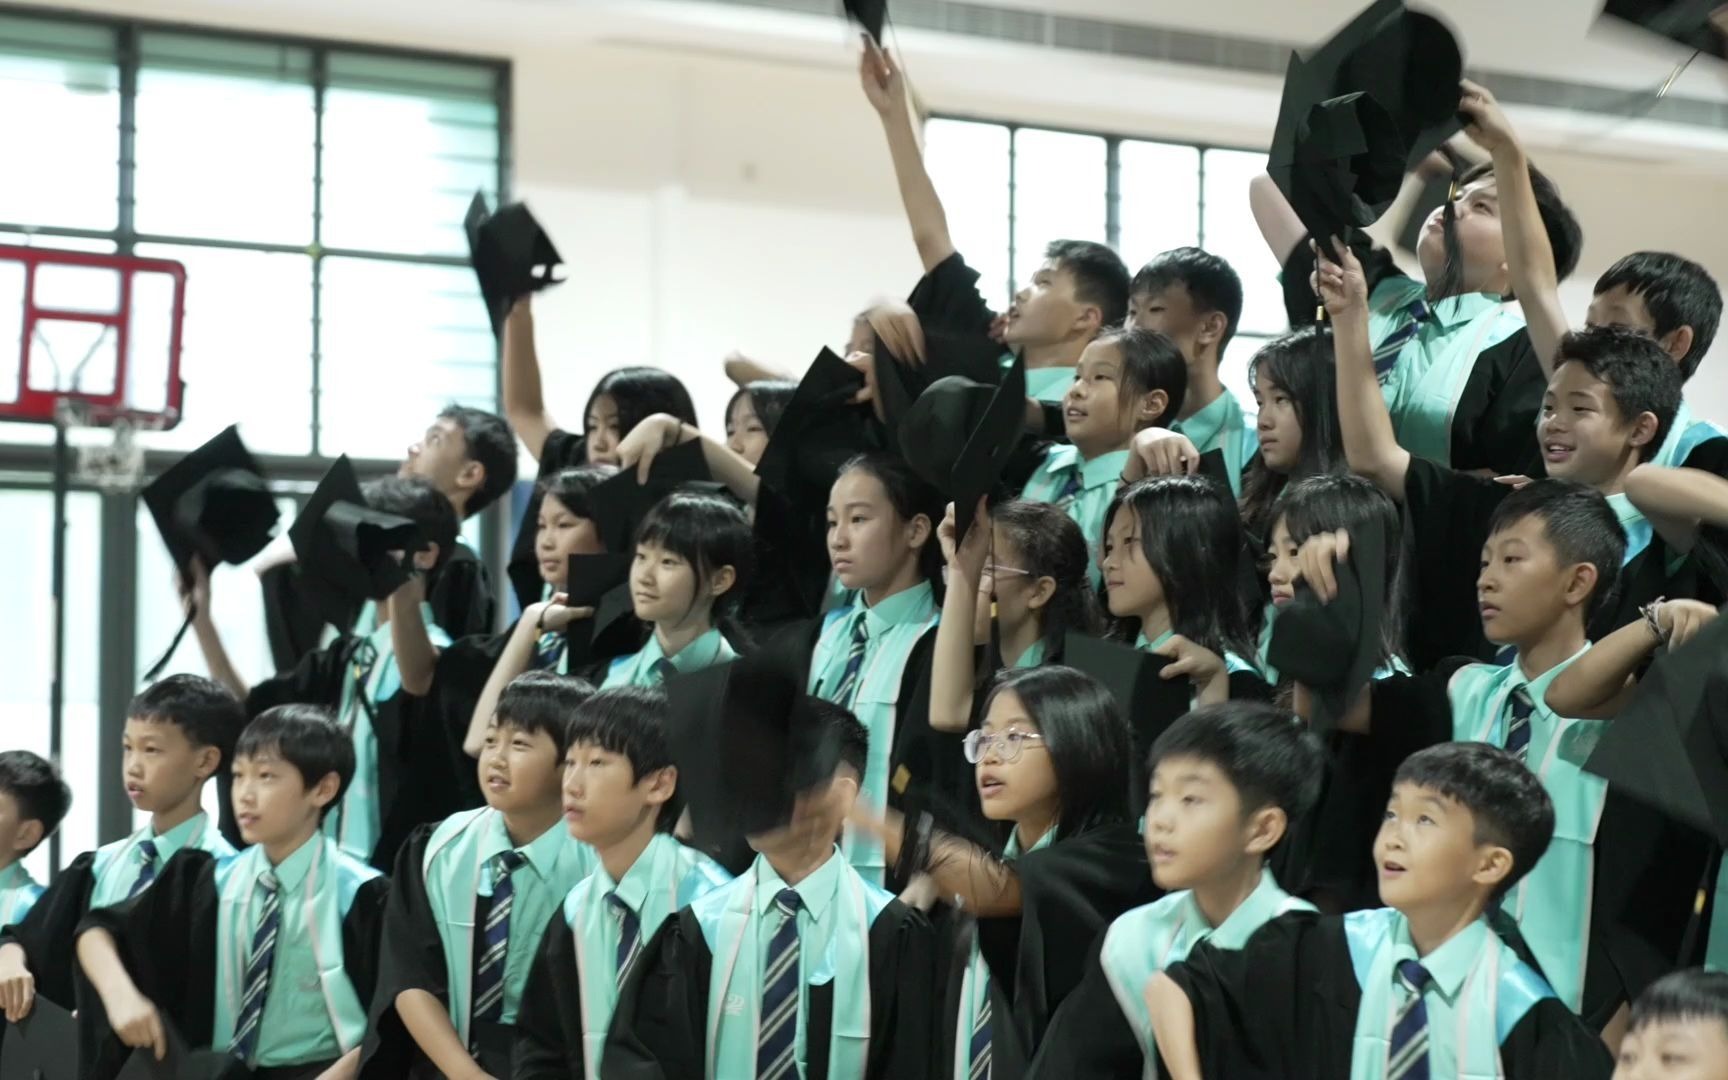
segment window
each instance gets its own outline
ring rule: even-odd
[[[1003,303],[1032,276],[1050,239],[1102,240],[1120,252],[1132,271],[1160,251],[1196,244],[1228,260],[1241,276],[1245,295],[1243,316],[1221,366],[1223,384],[1252,409],[1246,365],[1262,343],[1287,329],[1277,266],[1247,211],[1248,181],[1265,170],[1266,154],[959,119],[935,118],[925,128],[926,164],[943,199],[954,244],[980,274],[983,293]]]

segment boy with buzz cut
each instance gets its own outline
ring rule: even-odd
[[[1419,1077],[1505,1077],[1509,1080],[1607,1080],[1613,1061],[1600,1040],[1560,1001],[1513,937],[1505,941],[1497,931],[1495,905],[1541,857],[1555,826],[1555,811],[1538,779],[1509,753],[1479,742],[1434,746],[1411,756],[1399,769],[1373,851],[1383,908],[1330,917],[1299,911],[1269,921],[1238,951],[1203,942],[1186,960],[1154,976],[1144,992],[1167,1075],[1174,1080],[1226,1076],[1275,1076],[1288,1079],[1412,1080]]]
[[[563,809],[570,836],[595,850],[599,868],[570,891],[541,941],[517,1019],[513,1080],[560,1080],[602,1076],[600,1057],[621,985],[642,948],[680,910],[732,879],[718,864],[671,835],[683,807],[666,732],[667,699],[658,688],[621,687],[596,693],[576,711],[570,725],[563,783]]]
[[[235,852],[202,808],[203,789],[214,773],[230,765],[230,749],[245,719],[239,701],[221,685],[201,676],[175,674],[140,691],[129,704],[123,739],[123,777],[126,793],[136,810],[150,813],[150,822],[130,835],[79,856],[58,875],[22,919],[0,931],[0,1003],[14,1022],[28,1015],[37,993],[67,1010],[76,1009],[72,947],[77,926],[88,910],[118,904],[147,890],[180,850],[197,850],[220,860]]]
[[[1629,1029],[1621,1045],[1613,1080],[1728,1080],[1728,973],[1694,968],[1669,974],[1650,986],[1632,1006]]]
[[[360,1073],[364,1077],[508,1075],[511,1067],[511,1029],[525,1000],[523,989],[546,926],[568,892],[594,869],[593,851],[569,837],[561,816],[560,791],[569,722],[593,691],[586,682],[548,672],[528,672],[513,680],[501,694],[477,763],[487,805],[417,829],[397,856],[369,1037]],[[397,1036],[405,1030],[413,1045]]]
[[[73,795],[51,762],[27,750],[0,751],[0,928],[21,922],[44,891],[24,865],[25,858],[54,833],[70,808]],[[0,1012],[6,1007],[0,999]]]
[[[378,940],[389,881],[320,834],[320,821],[340,800],[355,768],[352,741],[323,708],[292,704],[267,711],[246,727],[235,750],[233,800],[247,850],[220,860],[203,851],[184,850],[165,866],[156,885],[123,904],[90,912],[78,927],[77,958],[101,1002],[103,1022],[111,1032],[87,1076],[99,1080],[116,1075],[129,1048],[146,1050],[160,1060],[167,1049],[170,1024],[191,1050],[227,1050],[253,1071],[277,1078],[343,1080],[353,1076],[367,1027],[367,1006],[375,983]]]
[[[1155,1077],[1158,1059],[1143,989],[1153,974],[1183,959],[1203,940],[1220,949],[1240,949],[1265,922],[1292,911],[1313,911],[1312,906],[1282,891],[1267,864],[1268,857],[1317,802],[1326,762],[1318,739],[1294,714],[1260,703],[1234,702],[1200,708],[1179,719],[1154,743],[1148,765],[1150,787],[1143,832],[1154,881],[1167,895],[1118,917],[1101,938],[1079,986],[1059,1007],[1026,1076],[1073,1078]]]

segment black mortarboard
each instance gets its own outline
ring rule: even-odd
[[[944,378],[961,377],[978,384],[993,385],[1004,379],[1005,369],[1001,366],[1005,349],[985,333],[957,331],[925,323],[923,327],[925,342],[925,361],[921,364],[904,363],[894,357],[880,337],[875,338],[874,352],[877,392],[882,408],[883,419],[892,442],[913,404],[929,386]]]
[[[1133,734],[1136,762],[1144,762],[1153,743],[1170,725],[1192,708],[1192,685],[1186,678],[1165,680],[1161,674],[1171,659],[1121,643],[1072,632],[1065,637],[1063,663],[1093,677],[1113,695]]]
[[[1322,735],[1336,729],[1357,693],[1369,682],[1382,654],[1381,610],[1385,595],[1386,538],[1378,526],[1368,522],[1353,529],[1348,560],[1334,569],[1338,595],[1325,604],[1304,584],[1291,602],[1278,612],[1267,651],[1267,662],[1283,675],[1310,688],[1314,695],[1313,730]]]
[[[583,660],[607,659],[635,651],[642,643],[642,624],[635,619],[628,584],[632,555],[626,552],[569,556],[565,591],[569,604],[574,607],[591,607],[596,612],[591,619],[571,622],[566,633],[571,657]]]
[[[504,322],[513,303],[520,298],[562,281],[552,276],[563,260],[549,238],[524,204],[510,204],[491,214],[482,193],[476,192],[464,221],[472,263],[495,335],[501,337]]]
[[[898,431],[902,456],[920,477],[955,504],[957,538],[964,539],[979,499],[992,493],[1019,441],[1025,414],[1026,388],[1023,362],[1017,359],[997,384],[985,384],[960,376],[949,376],[936,380],[914,401]]]
[[[1602,11],[1602,16],[1625,22],[1694,50],[1719,59],[1728,59],[1728,37],[1713,24],[1712,17],[1722,5],[1722,0],[1607,0]]]
[[[858,453],[881,448],[880,430],[868,405],[852,404],[852,399],[866,385],[863,375],[826,347],[816,357],[787,404],[755,470],[760,481],[781,494],[793,511],[822,513],[841,464]]]
[[[302,581],[316,604],[335,625],[342,625],[343,613],[351,613],[358,601],[385,599],[407,580],[411,570],[407,559],[397,559],[391,552],[413,553],[426,547],[420,527],[411,519],[371,509],[366,503],[356,475],[346,456],[337,457],[288,531],[303,574]]]
[[[161,1061],[155,1059],[153,1050],[146,1048],[133,1051],[117,1075],[115,1080],[243,1080],[253,1074],[233,1053],[213,1049],[191,1050],[171,1023],[164,1021],[167,1052]]]
[[[77,1022],[69,1011],[37,995],[30,1015],[18,1023],[6,1023],[0,1046],[0,1080],[76,1080],[80,1076]]]
[[[887,16],[887,0],[843,0],[843,8],[847,17],[864,29],[877,44],[881,45],[883,38],[883,32]]]
[[[1303,60],[1316,84],[1323,92],[1320,100],[1360,92],[1367,93],[1391,116],[1403,137],[1406,167],[1413,168],[1463,127],[1458,108],[1464,63],[1457,40],[1448,26],[1434,15],[1408,10],[1402,0],[1377,0]]]
[[[1594,746],[1560,744],[1560,755],[1607,780],[1610,785],[1676,819],[1709,833],[1720,844],[1728,844],[1728,619],[1716,619],[1682,647],[1655,658],[1630,699]]]
[[[701,440],[693,440],[664,451],[655,457],[646,483],[638,483],[636,468],[624,469],[593,487],[588,495],[597,533],[606,551],[612,553],[632,553],[636,529],[657,503],[676,490],[694,487],[704,490],[715,490]]]

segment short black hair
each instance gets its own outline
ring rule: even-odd
[[[1506,847],[1513,855],[1513,868],[1490,898],[1490,903],[1505,895],[1534,866],[1548,848],[1555,826],[1555,813],[1551,799],[1539,779],[1517,757],[1500,748],[1481,742],[1449,742],[1427,748],[1408,757],[1396,772],[1393,785],[1408,784],[1427,788],[1459,803],[1471,813],[1475,826],[1474,843]]]
[[[1558,280],[1563,282],[1577,269],[1583,244],[1583,231],[1577,217],[1564,201],[1558,187],[1552,179],[1532,164],[1528,169],[1539,213],[1552,253]],[[1494,173],[1493,162],[1483,162],[1465,171],[1456,184],[1459,189]]]
[[[1107,329],[1095,339],[1095,343],[1115,347],[1123,358],[1120,392],[1124,399],[1162,389],[1167,395],[1167,406],[1152,426],[1169,427],[1179,416],[1186,395],[1187,369],[1182,353],[1172,340],[1160,332],[1134,327]]]
[[[861,779],[866,774],[869,752],[869,731],[851,711],[837,704],[812,696],[806,696],[802,701],[817,721],[833,728],[838,740],[840,764],[851,766]]]
[[[1683,380],[1678,367],[1655,340],[1629,328],[1608,326],[1568,332],[1559,344],[1555,367],[1575,362],[1608,386],[1623,423],[1629,424],[1646,411],[1656,416],[1657,430],[1648,444],[1640,448],[1640,460],[1648,460],[1658,452],[1672,426],[1683,396]]]
[[[1317,805],[1327,760],[1319,740],[1294,713],[1262,702],[1232,701],[1198,708],[1177,719],[1153,744],[1146,767],[1149,777],[1162,760],[1188,757],[1215,766],[1237,791],[1245,816],[1272,806],[1283,810],[1288,821],[1287,832]]]
[[[664,691],[657,687],[622,686],[596,691],[579,705],[569,719],[565,745],[592,744],[607,752],[624,756],[630,761],[633,783],[640,782],[645,776],[674,765],[667,726],[668,700]],[[656,823],[657,831],[671,831],[682,811],[682,797],[676,796],[661,807]]]
[[[1648,986],[1631,1006],[1630,1029],[1637,1030],[1647,1024],[1659,1022],[1712,1021],[1728,1026],[1728,972],[1708,971],[1701,968],[1692,968],[1667,974]]]
[[[34,820],[42,822],[42,840],[53,834],[69,810],[72,800],[72,792],[52,763],[36,754],[23,750],[0,751],[0,792],[12,797],[17,806],[21,821]]]
[[[460,526],[454,507],[449,498],[423,477],[388,476],[372,480],[363,487],[363,495],[369,508],[407,518],[419,526],[427,541],[436,543],[439,548],[436,566],[442,566],[448,559],[456,541]]]
[[[1528,516],[1541,520],[1545,535],[1564,565],[1591,564],[1597,569],[1597,583],[1585,610],[1587,622],[1605,604],[1617,586],[1627,545],[1626,535],[1606,497],[1594,489],[1578,483],[1550,478],[1535,481],[1506,496],[1491,515],[1488,535],[1493,536]]]
[[[798,385],[795,381],[780,379],[753,380],[736,391],[728,401],[725,416],[725,424],[730,425],[732,412],[740,398],[748,398],[752,409],[767,435],[772,436],[786,408],[796,391]]]
[[[1653,320],[1656,336],[1665,336],[1685,325],[1694,330],[1691,348],[1679,362],[1683,380],[1690,380],[1712,344],[1720,323],[1723,301],[1719,285],[1702,265],[1672,253],[1641,250],[1619,259],[1600,276],[1593,291],[1598,296],[1619,286],[1642,298]]]
[[[583,465],[560,470],[536,484],[536,497],[542,500],[547,496],[555,497],[572,515],[592,520],[594,516],[590,500],[591,490],[617,473],[617,468],[609,465]]]
[[[438,419],[451,421],[463,432],[467,459],[481,464],[486,478],[465,506],[467,516],[474,516],[510,490],[517,477],[518,459],[514,432],[503,418],[491,412],[452,403],[440,411]]]
[[[655,504],[638,524],[633,540],[636,546],[651,544],[677,555],[692,567],[696,581],[691,608],[706,591],[715,573],[730,565],[734,572],[734,583],[725,593],[713,598],[711,617],[729,641],[738,642],[745,636],[739,610],[754,570],[755,546],[751,523],[735,503],[719,495],[700,492],[674,491]]]
[[[337,723],[331,710],[319,705],[289,704],[270,708],[251,721],[242,733],[235,751],[235,758],[253,758],[273,754],[299,770],[304,788],[312,788],[327,775],[336,774],[339,781],[336,796],[322,809],[321,818],[341,801],[353,779],[356,767],[355,753],[351,736]]]
[[[1097,242],[1073,240],[1057,240],[1049,243],[1044,252],[1045,259],[1055,261],[1060,269],[1071,275],[1075,282],[1075,297],[1082,302],[1100,307],[1102,327],[1118,326],[1125,320],[1129,293],[1129,272],[1119,255],[1106,245]]]
[[[530,670],[512,679],[500,694],[495,710],[494,723],[501,728],[510,728],[529,734],[543,732],[551,738],[561,760],[568,747],[568,729],[574,713],[595,691],[593,685],[582,679],[546,670]]]
[[[221,752],[220,770],[231,764],[235,742],[247,722],[243,705],[228,688],[210,678],[188,674],[175,674],[159,680],[142,690],[132,698],[127,707],[127,718],[176,724],[195,747],[213,746]]]
[[[1161,292],[1172,285],[1183,285],[1195,310],[1201,314],[1222,313],[1226,319],[1226,326],[1217,348],[1220,357],[1237,331],[1244,303],[1244,289],[1239,275],[1225,259],[1197,247],[1189,246],[1164,251],[1145,264],[1134,274],[1129,291],[1130,296]]]

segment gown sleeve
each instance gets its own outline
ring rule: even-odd
[[[1457,404],[1451,432],[1450,459],[1453,468],[1466,471],[1488,470],[1495,475],[1542,476],[1545,472],[1534,430],[1548,382],[1526,329],[1521,329],[1480,353],[1474,360],[1474,369]]]
[[[95,852],[84,852],[55,878],[26,914],[21,923],[9,925],[0,930],[0,944],[17,944],[25,951],[27,964],[35,980],[36,993],[67,1010],[77,1008],[74,981],[74,935],[89,906],[95,883]]]
[[[1544,1080],[1564,1076],[1570,1080],[1608,1080],[1614,1072],[1614,1061],[1599,1035],[1593,1032],[1557,998],[1547,998],[1537,1003],[1513,1028],[1501,1046],[1501,1056],[1507,1080]]]
[[[427,601],[434,614],[436,624],[453,638],[492,633],[496,604],[489,574],[485,565],[467,545],[458,541],[449,558],[429,582]]]
[[[292,670],[303,658],[318,649],[326,621],[299,586],[300,567],[292,562],[269,568],[260,577],[265,627],[273,663],[278,671]]]
[[[310,704],[336,708],[340,703],[343,672],[344,638],[306,654],[295,666],[253,686],[245,701],[246,714],[251,720],[268,709],[285,704]]]
[[[363,1051],[361,1074],[363,1078],[401,1076],[410,1061],[418,1057],[412,1046],[412,1039],[395,1008],[398,995],[409,989],[422,989],[446,1006],[448,992],[442,942],[427,896],[422,868],[426,843],[434,827],[429,825],[417,829],[399,851],[377,934],[377,961],[372,988],[360,995],[368,1004],[368,1034]],[[348,923],[344,927],[344,952],[350,948]],[[363,898],[357,895],[351,921]]]
[[[574,933],[560,911],[555,912],[542,936],[517,1013],[512,1080],[583,1080],[586,1066],[582,1038],[582,1003],[580,977],[574,962]]]
[[[937,1073],[934,1036],[936,968],[934,958],[934,935],[930,922],[920,913],[893,899],[878,915],[870,928],[871,1038],[865,1076],[871,1080],[933,1080]]]
[[[604,1080],[683,1080],[705,1076],[706,1037],[712,957],[694,913],[688,908],[666,921],[638,957],[620,990],[619,1001],[607,1035],[601,1069]]]
[[[1089,950],[1086,968],[1078,984],[1054,1012],[1041,1042],[1025,1073],[1026,1080],[1111,1080],[1142,1075],[1144,1056],[1103,970],[1099,949],[1100,937]]]
[[[378,983],[380,948],[391,885],[389,877],[377,876],[361,885],[343,921],[344,963],[348,977],[363,1006],[370,1009]]]

